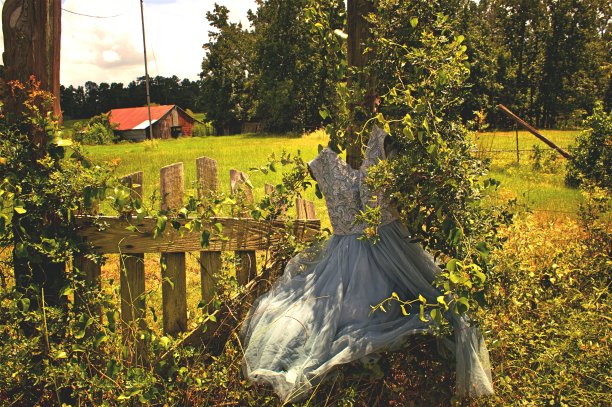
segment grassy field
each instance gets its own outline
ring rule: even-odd
[[[510,197],[516,197],[520,203],[532,210],[551,213],[570,214],[575,212],[580,198],[579,190],[568,188],[564,185],[565,159],[527,131],[520,131],[518,135],[519,159],[517,163],[516,144],[516,133],[512,132],[492,132],[476,134],[475,143],[481,156],[491,158],[490,176],[502,182],[500,194],[505,198]],[[581,131],[552,131],[542,131],[545,136],[562,148],[566,149],[573,144],[576,137]],[[524,150],[533,150],[535,145],[543,150],[542,169],[534,170],[534,152]]]
[[[250,168],[263,166],[272,152],[278,156],[284,150],[292,154],[300,152],[306,162],[316,156],[318,144],[326,145],[328,139],[324,132],[320,131],[300,136],[282,135],[250,134],[201,138],[184,138],[141,143],[124,143],[107,146],[90,146],[86,148],[90,156],[101,162],[107,161],[117,164],[117,176],[137,171],[144,171],[144,192],[146,198],[159,188],[159,171],[162,167],[178,162],[185,164],[186,193],[195,193],[195,159],[204,156],[216,159],[219,167],[219,183],[221,191],[229,192],[229,170],[232,168],[247,172]],[[500,194],[502,198],[515,197],[530,209],[555,213],[575,212],[580,197],[578,191],[564,186],[563,179],[565,159],[545,149],[544,156],[559,157],[555,160],[544,161],[545,165],[542,171],[533,171],[532,152],[520,151],[520,165],[516,159],[516,141],[514,132],[477,133],[475,141],[479,154],[492,159],[490,176],[503,182]],[[264,183],[278,183],[281,179],[281,172],[266,175],[252,171],[251,178],[255,188],[255,198],[262,198]],[[573,143],[579,131],[544,131],[545,135],[563,148]],[[519,132],[519,146],[521,150],[533,149],[534,144],[547,149],[547,146],[528,132]],[[311,189],[305,197],[314,201],[318,212],[326,223],[325,203],[316,197]]]

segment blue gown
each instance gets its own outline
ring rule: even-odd
[[[395,291],[404,301],[422,295],[433,304],[441,293],[431,284],[439,271],[431,256],[418,244],[410,242],[409,233],[399,221],[393,208],[383,197],[370,192],[365,184],[368,168],[384,158],[384,132],[376,127],[370,137],[362,167],[355,171],[330,149],[324,149],[308,164],[325,197],[334,233],[326,243],[306,249],[289,262],[282,276],[271,289],[254,303],[243,326],[244,349],[243,370],[246,377],[254,382],[270,384],[282,401],[297,401],[307,396],[313,387],[335,366],[363,359],[382,351],[400,349],[410,335],[428,332],[428,325],[419,318],[418,305],[408,317],[403,315],[398,305],[387,308],[387,312],[372,312],[372,306],[388,298]],[[455,337],[450,349],[456,358],[457,396],[474,396],[493,394],[488,354],[484,341],[477,328],[469,325],[464,316],[450,315]],[[365,205],[381,205],[382,225],[379,229],[379,241],[374,244],[360,238],[365,225],[353,223],[356,215]]]

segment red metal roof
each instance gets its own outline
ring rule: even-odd
[[[142,128],[148,128],[148,110],[146,106],[144,107],[128,108],[116,109],[112,109],[109,113],[110,122],[118,127],[114,129],[121,131],[133,129],[137,127]],[[151,120],[154,122],[159,120],[171,110],[176,105],[163,105],[161,106],[151,106]],[[145,121],[147,125],[143,127],[139,126],[144,123]]]

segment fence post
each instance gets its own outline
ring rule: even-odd
[[[316,219],[315,206],[313,202],[300,198],[296,198],[296,205],[297,219],[306,219],[308,220],[312,219]]]
[[[120,285],[121,307],[121,317],[126,343],[133,343],[136,335],[137,328],[144,328],[145,307],[146,307],[144,295],[145,291],[145,282],[144,253],[135,253],[133,254],[121,254],[120,259]],[[131,190],[130,192],[132,200],[142,200],[143,192],[143,172],[136,172],[120,178],[120,182]],[[132,355],[131,360],[137,360],[141,344],[136,344],[136,350]],[[126,219],[130,218],[133,214],[126,214]],[[137,325],[133,324],[138,321]]]
[[[84,277],[87,290],[93,289],[94,290],[101,290],[101,265],[83,256],[75,256],[73,259],[73,269],[81,272]],[[74,301],[76,308],[87,307],[87,299],[80,293],[76,293]],[[90,208],[86,208],[83,214],[96,215],[99,211],[99,202],[95,201]],[[98,315],[101,320],[103,313],[102,306],[98,304],[92,314]]]
[[[236,277],[239,285],[246,285],[251,280],[255,278],[257,272],[256,257],[256,251],[236,251],[236,255],[238,259],[238,264],[236,268]],[[230,171],[230,185],[232,193],[235,194],[242,190],[244,194],[245,201],[251,204],[254,200],[251,187],[247,183],[249,177],[245,173],[232,169]]]
[[[203,304],[209,304],[215,294],[217,287],[217,275],[221,270],[221,251],[204,251],[200,253],[200,263],[201,285],[202,300]],[[218,169],[216,160],[205,157],[196,158],[196,164],[198,196],[201,200],[206,198],[206,195],[217,191],[218,187]]]
[[[186,278],[185,253],[161,253],[162,275],[162,292],[163,322],[164,332],[168,334],[176,334],[180,332],[184,332],[187,328]],[[179,209],[182,205],[184,192],[184,172],[183,163],[177,163],[161,168],[160,173],[161,210]]]

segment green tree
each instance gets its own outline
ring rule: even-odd
[[[595,108],[593,114],[586,119],[583,125],[586,128],[577,139],[577,145],[571,148],[573,156],[568,163],[566,178],[566,183],[571,186],[578,186],[584,181],[590,181],[601,187],[612,191],[612,113],[604,111],[602,103],[598,103]]]
[[[248,119],[253,102],[249,94],[249,85],[252,72],[252,65],[253,33],[242,28],[241,23],[229,23],[229,11],[227,7],[215,4],[214,10],[207,13],[206,17],[210,24],[216,31],[209,31],[209,42],[204,45],[206,52],[202,65],[201,80],[200,105],[206,113],[208,118],[214,122],[218,130],[218,134],[226,134],[239,131],[240,124]]]
[[[268,0],[259,2],[257,12],[251,15],[251,22],[255,32],[255,37],[253,67],[254,71],[253,86],[255,96],[254,117],[263,123],[267,130],[280,132],[285,131],[317,128],[323,123],[319,111],[323,105],[330,104],[334,96],[336,83],[341,79],[342,72],[337,69],[340,60],[344,59],[344,54],[333,48],[322,47],[316,38],[318,34],[308,22],[312,16],[307,7],[309,2],[305,0],[292,1]],[[344,5],[342,0],[327,0],[317,2],[316,6],[319,12],[326,14],[329,29],[327,35],[333,36],[334,29],[342,29],[344,25]]]

